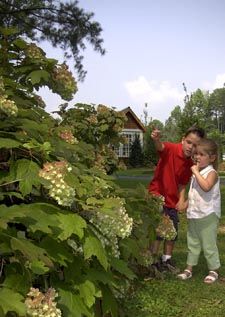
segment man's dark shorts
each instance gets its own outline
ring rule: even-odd
[[[170,241],[176,241],[178,236],[178,227],[179,219],[178,212],[177,210],[173,208],[169,208],[165,206],[163,208],[163,214],[168,215],[172,221],[175,229],[177,233],[176,237],[172,240]],[[155,238],[158,240],[164,240],[164,239],[158,236]]]

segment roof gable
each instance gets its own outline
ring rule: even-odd
[[[123,112],[125,114],[128,120],[129,121],[125,122],[125,128],[128,127],[129,129],[129,124],[133,121],[137,127],[138,128],[142,130],[144,133],[146,130],[143,124],[142,123],[130,107],[128,107],[120,111]]]

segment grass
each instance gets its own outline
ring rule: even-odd
[[[225,317],[225,281],[220,278],[225,276],[225,186],[221,184],[222,206],[222,216],[220,222],[218,237],[218,246],[220,254],[221,266],[219,273],[220,279],[215,283],[211,285],[204,284],[203,280],[208,271],[204,257],[201,255],[199,263],[194,269],[192,279],[185,281],[180,281],[173,275],[169,273],[164,274],[162,279],[154,279],[137,281],[135,287],[135,291],[130,298],[125,300],[124,305],[126,307],[124,317],[132,316],[145,317],[221,317]],[[187,223],[185,214],[181,214],[180,219],[179,238],[176,244],[173,257],[178,267],[182,269],[186,266],[187,245],[186,244],[186,233]],[[130,188],[134,188],[139,182],[145,185],[150,182],[142,179],[136,180],[122,179],[117,179],[116,183],[123,187]],[[133,176],[133,173],[130,169],[129,171]]]
[[[134,168],[121,171],[115,173],[117,174],[114,175],[125,176],[146,176],[151,175],[153,174],[152,169],[143,167],[144,168]]]
[[[114,175],[114,176],[116,179],[116,184],[123,188],[136,188],[136,186],[140,183],[146,186],[149,184],[150,180],[152,177],[153,173],[152,169],[146,168],[136,168],[132,169],[128,169],[123,171],[116,172]]]

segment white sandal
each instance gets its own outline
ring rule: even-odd
[[[185,269],[182,273],[178,274],[177,277],[182,280],[186,280],[192,277],[192,273],[189,269]]]
[[[215,282],[218,278],[218,273],[214,271],[209,271],[209,274],[205,277],[204,282],[204,283],[209,284],[211,284]]]

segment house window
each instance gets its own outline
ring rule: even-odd
[[[131,149],[131,146],[135,139],[136,134],[138,136],[139,136],[141,144],[143,145],[143,135],[141,131],[139,130],[135,130],[131,131],[123,131],[121,134],[126,138],[127,142],[124,144],[120,144],[119,148],[116,149],[116,154],[117,152],[118,157],[129,158]]]

